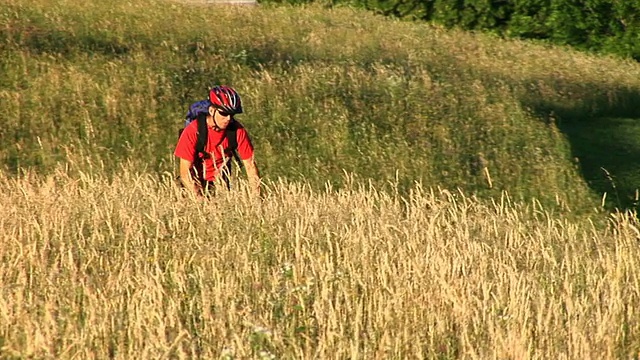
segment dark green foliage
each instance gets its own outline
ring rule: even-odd
[[[425,1],[405,0],[355,0],[351,2],[355,4],[355,5],[379,12],[385,15],[403,18],[409,18],[425,20],[431,19],[433,12],[434,6],[437,1],[429,0]]]
[[[573,46],[580,49],[609,53],[640,60],[640,2],[634,1],[599,0],[332,0],[333,3],[339,2],[351,4],[388,15],[401,18],[431,21],[450,27],[460,27],[464,29],[490,31],[501,35],[532,39],[547,39],[556,44]],[[265,0],[264,2],[299,4],[313,2],[313,0]]]

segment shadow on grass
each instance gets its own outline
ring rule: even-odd
[[[623,89],[599,89],[597,85],[589,84],[587,88],[592,89],[587,97],[583,100],[584,107],[572,107],[540,101],[529,101],[526,105],[547,121],[554,122],[570,143],[573,158],[579,165],[582,175],[593,191],[603,197],[605,207],[611,210],[640,210],[638,196],[640,185],[640,92]]]
[[[29,49],[34,53],[40,54],[45,53],[52,53],[66,55],[79,52],[92,53],[97,53],[110,56],[123,56],[128,54],[131,49],[130,40],[115,37],[107,33],[83,34],[76,34],[72,32],[58,29],[49,29],[45,27],[27,26],[12,26],[0,31],[0,43],[10,44],[14,43],[23,48]]]

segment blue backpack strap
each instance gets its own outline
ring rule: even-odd
[[[237,152],[238,143],[237,142],[237,132],[238,126],[234,119],[229,125],[225,131],[225,135],[227,139],[228,143],[228,150],[232,153],[235,160],[238,163],[239,167],[242,167],[242,162]]]
[[[205,150],[208,140],[207,113],[201,113],[196,118],[198,130],[197,133],[197,140],[195,150],[195,155],[196,159],[200,158],[204,159],[206,154]]]
[[[202,186],[205,186],[206,182],[202,176],[205,173],[203,169],[204,165],[203,160],[209,156],[205,151],[205,150],[208,139],[208,128],[206,122],[209,107],[211,104],[209,100],[201,100],[190,105],[189,109],[185,117],[183,128],[179,129],[178,134],[179,139],[183,131],[192,121],[197,121],[197,136],[196,145],[194,151],[194,167],[198,168],[197,172],[198,178],[193,180],[199,181]],[[182,186],[182,182],[178,183]],[[180,175],[176,178],[179,179]]]
[[[178,134],[180,137],[183,131],[191,122],[196,121],[198,122],[197,137],[198,135],[194,153],[196,161],[205,157],[205,150],[208,139],[208,128],[206,124],[206,117],[207,117],[209,108],[211,104],[209,100],[202,100],[191,104],[185,117],[184,128],[180,129]]]

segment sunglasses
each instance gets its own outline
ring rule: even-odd
[[[224,117],[230,116],[234,115],[232,113],[228,113],[220,110],[217,110],[220,115]]]

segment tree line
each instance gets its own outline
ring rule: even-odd
[[[333,4],[351,4],[394,17],[439,23],[448,27],[457,27],[467,30],[481,30],[495,33],[501,36],[542,40],[556,44],[567,45],[583,50],[612,54],[640,61],[640,0],[634,0],[328,0]],[[262,0],[266,2],[309,3],[318,0]]]

